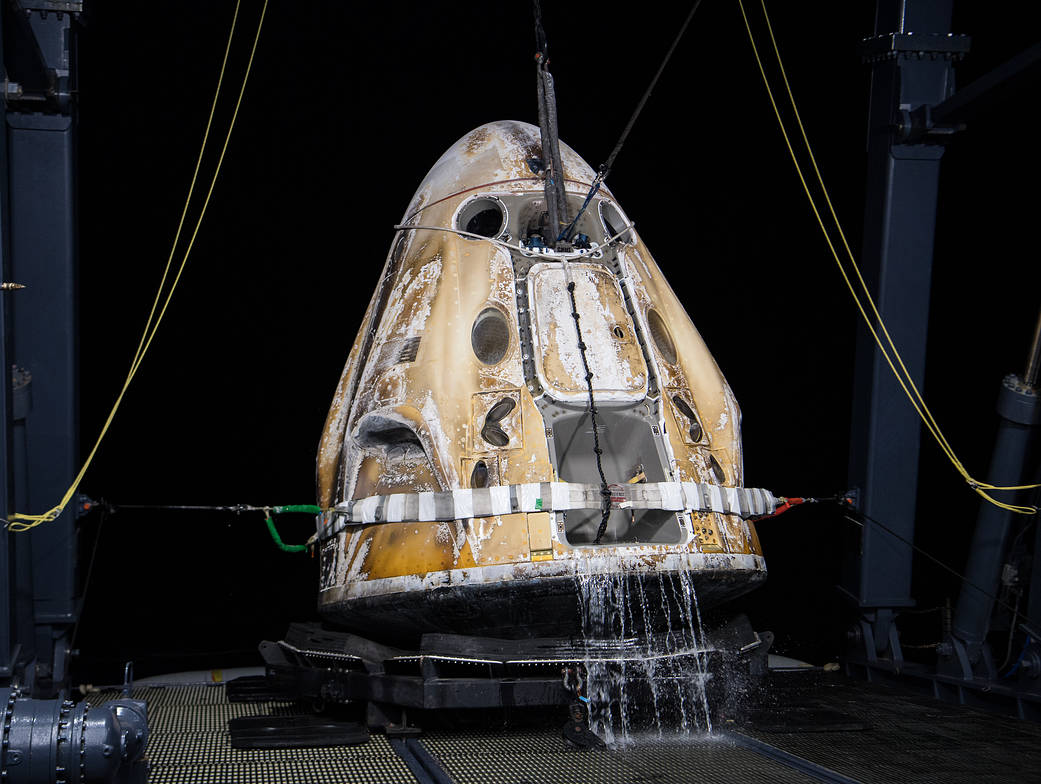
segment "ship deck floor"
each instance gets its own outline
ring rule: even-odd
[[[561,739],[562,710],[547,714],[545,722],[520,726],[434,727],[427,716],[423,735],[405,740],[374,733],[363,745],[308,749],[232,750],[226,721],[237,716],[300,713],[306,709],[287,703],[229,703],[223,685],[135,688],[133,696],[149,701],[151,784],[430,784],[566,784],[726,782],[1016,782],[1041,781],[1041,725],[952,705],[887,686],[832,677],[810,679],[774,674],[763,708],[743,722],[727,722],[709,734],[668,738],[647,734],[618,750],[573,750]],[[118,695],[102,691],[89,697],[96,704]]]

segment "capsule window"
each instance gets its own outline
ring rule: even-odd
[[[489,238],[498,238],[506,228],[507,216],[505,205],[498,199],[491,197],[484,196],[475,198],[467,202],[462,206],[457,214],[455,223],[459,230]]]
[[[495,404],[487,413],[481,435],[486,442],[496,447],[504,447],[508,446],[510,438],[500,424],[513,410],[517,404],[512,398],[506,397]]]
[[[683,398],[678,395],[674,395],[672,399],[674,404],[679,411],[689,421],[689,428],[688,433],[691,440],[696,443],[701,441],[703,434],[703,429],[695,411]]]
[[[488,486],[489,482],[489,471],[487,463],[483,460],[478,460],[474,465],[470,479],[471,488],[484,488]]]
[[[648,324],[653,341],[664,359],[671,364],[675,364],[677,360],[676,349],[670,333],[661,315],[654,309],[649,309],[647,313]]]
[[[505,357],[510,345],[510,333],[509,324],[502,312],[495,308],[488,308],[482,311],[474,321],[471,333],[472,348],[476,357],[485,365],[496,365]]]
[[[710,469],[714,479],[715,479],[718,484],[723,485],[726,483],[726,476],[722,467],[714,455],[710,455],[709,458]]]
[[[629,222],[613,203],[602,200],[599,204],[600,218],[604,229],[606,241],[620,234],[618,240],[626,244],[632,244],[634,239],[631,231],[626,228]]]

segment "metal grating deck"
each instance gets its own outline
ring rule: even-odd
[[[663,740],[643,737],[631,748],[615,751],[589,751],[567,750],[561,741],[559,728],[542,731],[527,730],[435,733],[424,735],[421,742],[437,759],[456,784],[614,784],[623,783],[686,784],[693,782],[720,784],[739,782],[811,782],[816,780],[754,752],[741,748],[719,736]]]
[[[738,730],[742,735],[772,747],[777,752],[808,760],[841,776],[865,784],[910,784],[1007,784],[1011,782],[1041,782],[1041,726],[1031,722],[989,714],[881,685],[835,678],[794,692],[781,688],[772,696],[778,716],[796,719],[801,713],[819,711],[842,714],[867,726],[864,730],[832,731],[826,726],[794,732],[765,731],[746,726]]]
[[[304,749],[254,750],[232,749],[226,722],[232,717],[301,712],[289,703],[227,703],[224,685],[133,689],[132,697],[147,700],[150,735],[148,754],[152,767],[149,784],[416,784],[417,780],[383,735],[372,735],[368,743],[358,746]],[[118,697],[118,692],[101,692],[87,697],[93,705]]]
[[[685,784],[689,782],[800,782],[817,781],[907,784],[1041,782],[1041,725],[994,716],[884,687],[839,679],[772,685],[769,691],[775,722],[759,719],[758,728],[731,723],[715,735],[662,738],[646,735],[622,750],[573,751],[562,741],[556,715],[535,727],[432,728],[432,715],[424,722],[429,729],[419,740],[394,741],[375,733],[365,745],[314,749],[232,750],[226,721],[234,716],[301,713],[293,703],[227,703],[223,685],[134,689],[133,696],[149,702],[151,784],[550,784]],[[95,705],[119,695],[111,690],[87,697]]]

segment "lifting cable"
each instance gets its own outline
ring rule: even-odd
[[[545,187],[546,199],[553,231],[559,231],[561,223],[567,220],[566,194],[564,188],[564,173],[560,157],[555,95],[552,77],[548,70],[548,45],[543,27],[539,0],[533,0],[537,52],[535,56],[538,81],[538,108],[543,164],[547,167]],[[601,515],[594,544],[599,545],[607,528],[611,511],[611,491],[603,469],[597,414],[593,385],[594,376],[589,367],[586,344],[583,339],[575,292],[575,283],[566,257],[561,257],[561,262],[576,332],[577,345],[582,362],[588,395],[588,406],[593,438],[593,449],[596,467],[600,479]],[[566,227],[557,237],[554,247],[559,251],[566,251]]]
[[[613,149],[604,163],[599,167],[590,189],[575,217],[559,235],[558,241],[570,241],[579,219],[582,215],[608,175],[616,159],[664,70],[700,5],[702,0],[696,0],[664,57],[658,69],[629,119]]]
[[[559,146],[558,123],[555,88],[553,78],[548,69],[549,61],[547,40],[543,27],[539,0],[532,0],[535,22],[536,52],[535,57],[537,80],[538,115],[542,145],[542,163],[545,179],[545,191],[550,224],[557,239],[553,246],[561,245],[563,232],[560,227],[568,222],[564,171]]]
[[[802,122],[781,57],[766,8],[765,0],[760,0],[766,24],[782,78],[801,136],[828,209],[863,294],[858,293],[831,238],[796,155],[790,136],[778,107],[761,59],[742,0],[737,0],[759,71],[784,140],[809,203],[831,253],[857,307],[878,347],[902,389],[928,430],[952,464],[968,485],[986,501],[1008,511],[1020,514],[1036,514],[1038,509],[1034,506],[1005,503],[993,497],[988,491],[1014,491],[1041,487],[1037,484],[1002,486],[979,481],[970,475],[945,437],[917,387],[887,329],[844,233],[829,195]],[[877,329],[862,301],[862,295],[878,324]]]
[[[560,161],[557,133],[557,121],[552,79],[548,71],[548,44],[543,27],[539,0],[533,0],[537,53],[539,112],[540,128],[543,141],[543,158],[550,158],[550,163],[546,189],[551,213],[550,222],[556,227],[566,219],[567,209],[563,191],[563,171]],[[696,0],[666,53],[656,73],[639,101],[608,158],[599,168],[588,193],[576,215],[559,233],[554,244],[558,246],[569,242],[579,220],[602,185],[664,70],[702,1]],[[602,465],[602,455],[591,371],[581,330],[575,292],[575,285],[566,258],[561,258],[577,336],[577,343],[582,361],[588,394],[595,460],[601,486],[602,512],[594,544],[599,545],[607,528],[611,509],[611,493]],[[545,148],[548,140],[551,148],[547,155]]]
[[[151,345],[179,283],[208,207],[235,125],[254,59],[266,13],[268,0],[264,2],[247,64],[226,135],[198,217],[186,248],[164,299],[163,292],[170,274],[197,182],[223,83],[229,55],[236,28],[241,0],[236,5],[224,53],[216,88],[199,153],[184,206],[162,277],[139,343],[126,378],[95,443],[78,474],[58,504],[42,514],[12,514],[4,523],[10,532],[23,532],[58,518],[76,494],[80,485],[113,421],[126,393]]]

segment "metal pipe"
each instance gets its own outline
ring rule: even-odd
[[[1005,560],[1013,513],[987,502],[981,502],[965,574],[966,579],[961,591],[953,619],[953,634],[971,646],[981,646],[986,639],[994,604],[993,596],[998,592],[1002,566]],[[1002,486],[1019,484],[1034,428],[1031,424],[1016,421],[999,404],[999,410],[1002,415],[987,478],[990,483]],[[1002,401],[1018,398],[1018,391],[1009,380],[1015,377],[1011,376],[1006,378],[1002,388]]]
[[[993,596],[997,593],[1012,524],[1013,512],[984,501],[978,516],[965,573],[966,579],[956,607],[953,622],[953,635],[968,645],[971,665],[977,663],[989,629],[994,606]],[[989,482],[998,486],[1011,486],[1019,484],[1035,430],[1041,416],[1041,404],[1035,387],[1041,367],[1041,317],[1038,319],[1023,379],[1011,374],[1003,379],[997,405],[1000,420],[988,477]]]
[[[65,699],[41,700],[22,697],[16,689],[0,688],[0,722],[4,729],[3,745],[0,749],[0,778],[11,784],[45,784],[74,781],[80,784],[146,784],[150,765],[145,756],[148,739],[147,707],[145,702],[127,697],[107,702],[97,707],[89,707],[85,701],[76,705]]]

